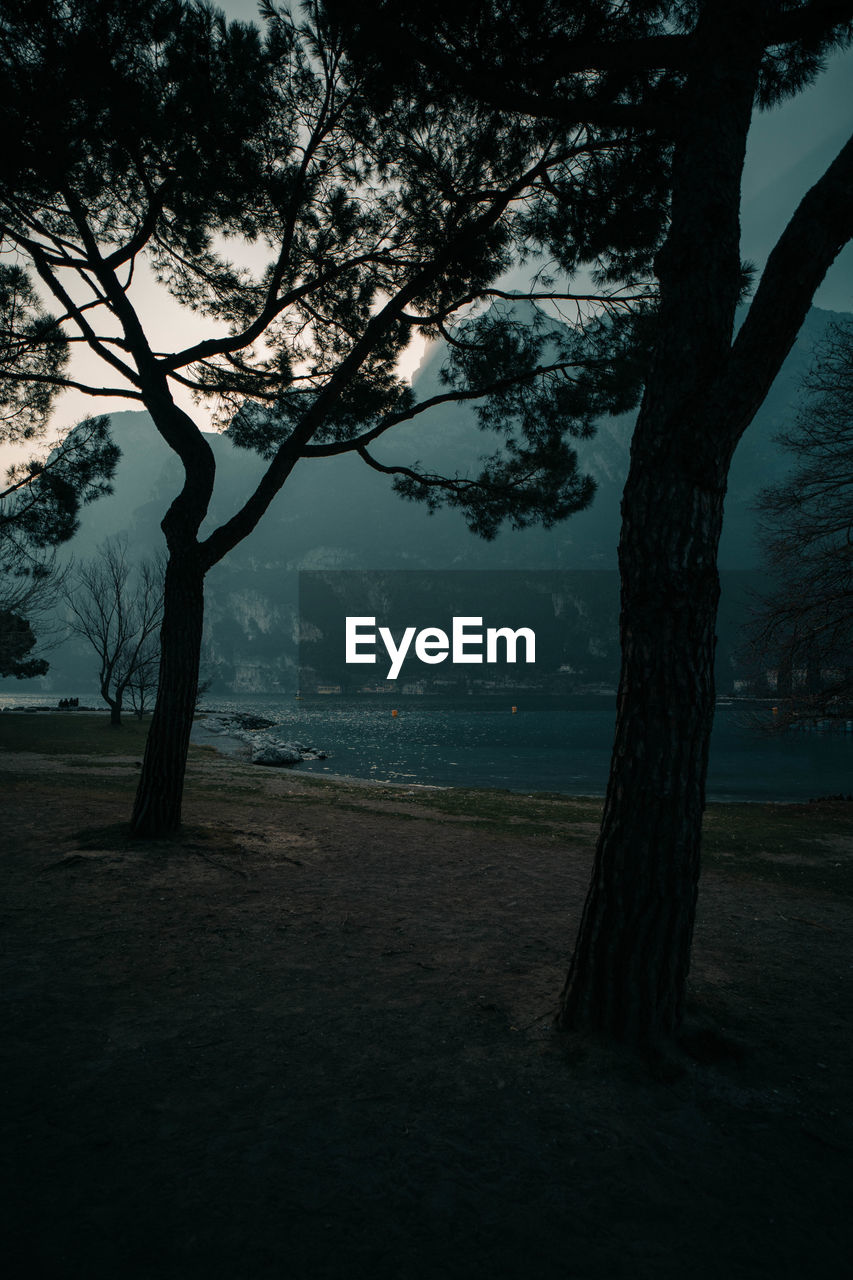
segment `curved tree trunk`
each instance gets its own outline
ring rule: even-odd
[[[197,692],[204,610],[204,572],[197,544],[194,539],[190,548],[172,548],[166,570],[158,695],[148,734],[142,770],[131,820],[131,829],[136,836],[153,837],[167,835],[179,829],[185,770]]]
[[[160,433],[183,462],[185,482],[161,523],[168,549],[163,596],[158,690],[131,820],[131,830],[136,836],[149,838],[170,835],[180,828],[184,778],[197,693],[204,614],[204,577],[210,562],[204,559],[196,535],[207,512],[214,485],[215,465],[212,450],[196,424],[172,402],[164,377],[149,372],[153,361],[147,349],[143,364],[150,376],[145,403]]]

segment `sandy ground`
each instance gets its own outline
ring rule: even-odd
[[[442,1280],[447,1278],[833,1277],[846,1273],[851,1248],[850,988],[852,923],[849,898],[743,870],[735,848],[714,859],[703,880],[691,986],[691,1055],[666,1072],[556,1033],[551,1024],[588,878],[595,828],[593,809],[530,825],[523,814],[498,826],[472,801],[445,814],[406,791],[328,784],[195,751],[181,841],[129,848],[122,835],[137,771],[135,760],[3,754],[2,1056],[4,1254],[12,1276]],[[853,857],[852,817],[824,853],[827,858]],[[798,857],[778,848],[767,859]]]

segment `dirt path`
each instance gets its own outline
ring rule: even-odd
[[[575,822],[497,827],[462,805],[449,814],[401,790],[333,786],[196,753],[181,844],[128,850],[120,835],[137,771],[133,759],[3,755],[3,775],[3,1203],[14,1277],[444,1280],[448,1278],[827,1277],[842,1274],[850,1246],[850,900],[757,876],[722,853],[704,877],[691,990],[692,1058],[676,1078],[656,1078],[638,1064],[558,1036],[550,1026],[588,876],[595,822],[580,810]],[[848,859],[853,851],[851,822],[825,856]]]

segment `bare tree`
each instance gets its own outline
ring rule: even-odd
[[[111,709],[111,725],[120,726],[123,701],[129,691],[138,714],[142,713],[156,681],[152,656],[156,651],[156,637],[162,620],[164,567],[161,561],[144,560],[135,565],[129,561],[126,538],[110,538],[103,543],[96,557],[74,568],[69,575],[63,594],[70,613],[69,629],[90,643],[98,659],[100,693]]]
[[[141,720],[146,713],[151,710],[156,696],[159,672],[159,649],[156,634],[151,634],[147,638],[138,656],[134,671],[128,683],[127,689],[133,710],[137,718]]]
[[[762,541],[774,586],[762,600],[748,631],[754,666],[776,670],[780,712],[775,722],[779,728],[812,716],[849,715],[853,692],[853,367],[853,322],[832,325],[804,387],[809,396],[792,429],[780,436],[779,442],[793,454],[797,467],[782,482],[764,491],[758,503],[762,521]]]

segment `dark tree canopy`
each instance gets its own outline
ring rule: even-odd
[[[347,29],[349,49],[373,74],[376,92],[392,93],[394,85],[415,80],[427,91],[464,92],[471,100],[529,117],[584,124],[648,125],[667,134],[679,128],[670,110],[679,103],[685,77],[706,54],[699,23],[707,6],[701,0],[614,4],[599,0],[568,5],[562,0],[435,0],[428,7],[404,0],[366,0],[354,7],[341,0],[324,0],[324,8]],[[757,70],[755,101],[761,108],[800,91],[821,70],[827,50],[842,45],[849,35],[852,14],[846,0],[768,0],[749,6],[762,23],[760,62]]]
[[[19,614],[4,609],[0,611],[0,677],[4,678],[13,676],[19,679],[30,678],[44,674],[48,669],[48,663],[43,659],[31,659],[27,657],[36,645],[36,637],[27,619]]]
[[[32,552],[68,540],[77,529],[79,508],[108,490],[119,452],[110,441],[107,418],[87,419],[53,447],[48,456],[35,456],[10,468],[0,489],[0,573],[9,572],[12,563],[18,572],[25,568],[28,547]],[[57,393],[68,366],[69,343],[58,318],[45,311],[29,278],[21,266],[2,263],[0,267],[0,444],[38,443],[45,438]]]
[[[111,442],[107,418],[86,419],[50,449],[10,467],[0,487],[0,641],[7,655],[29,652],[35,645],[32,623],[49,611],[59,578],[50,549],[70,538],[78,527],[80,507],[109,491],[119,451]],[[46,436],[55,400],[68,369],[70,345],[59,316],[50,314],[43,305],[31,279],[19,263],[0,262],[0,445],[40,444]],[[46,673],[47,663],[42,659],[13,662],[10,656],[2,672],[24,678]],[[21,258],[11,245],[4,249]]]
[[[54,446],[47,458],[38,456],[10,468],[0,492],[0,543],[9,539],[17,546],[24,542],[38,549],[68,540],[76,530],[79,507],[107,491],[119,453],[110,441],[107,418],[87,419]],[[70,345],[60,317],[49,313],[42,304],[31,279],[19,264],[0,263],[0,445],[42,442],[47,433],[54,402],[68,372]],[[10,244],[6,251],[21,256]],[[3,567],[3,553],[0,549],[0,571]]]
[[[121,452],[110,438],[108,417],[101,416],[82,421],[43,459],[32,459],[9,469],[5,487],[0,493],[0,535],[6,547],[42,549],[69,540],[78,527],[80,507],[111,491],[110,483]],[[5,553],[0,549],[0,568]]]
[[[524,247],[530,222],[556,215],[558,192],[583,190],[587,164],[608,165],[612,143],[582,129],[522,128],[490,109],[427,106],[414,94],[395,94],[394,110],[377,119],[367,108],[358,72],[344,65],[335,29],[314,16],[314,27],[301,27],[270,6],[265,40],[254,27],[226,23],[201,5],[43,2],[2,6],[6,68],[0,96],[13,142],[0,159],[4,235],[66,310],[50,334],[94,349],[116,376],[114,385],[87,387],[94,394],[123,394],[146,403],[148,374],[216,399],[223,423],[240,411],[235,437],[271,457],[270,481],[278,485],[284,447],[314,456],[350,448],[372,465],[370,443],[416,410],[395,366],[412,335],[453,330]],[[590,495],[567,439],[587,431],[591,416],[581,393],[591,386],[599,407],[623,408],[638,387],[609,381],[616,360],[630,345],[626,325],[604,327],[594,323],[588,360],[576,334],[565,351],[555,344],[540,374],[513,393],[520,414],[493,413],[487,424],[516,427],[505,461],[499,449],[465,488],[402,476],[404,491],[478,508],[471,522],[485,531],[516,505],[519,517],[559,519]],[[173,296],[229,332],[172,353],[160,353],[127,295],[136,263],[147,262]],[[510,338],[494,343],[476,393],[496,385],[506,408],[506,381],[535,373],[536,367]],[[268,265],[260,274],[234,264],[222,253],[223,237],[238,237],[267,249]],[[63,367],[55,370],[50,386],[77,385]],[[220,533],[209,548],[217,558],[231,539]],[[470,393],[457,361],[454,391]],[[495,497],[492,522],[482,513]]]
[[[49,454],[9,468],[4,489],[0,490],[0,644],[18,646],[22,634],[20,624],[24,622],[35,646],[34,628],[42,641],[56,627],[50,616],[62,590],[63,570],[57,565],[55,547],[71,538],[78,527],[80,507],[108,492],[120,451],[110,439],[108,418],[101,417],[80,422]],[[5,673],[29,677],[44,674],[49,666],[43,659],[30,659],[25,668]],[[43,432],[43,423],[34,421],[29,439]]]
[[[18,443],[43,436],[56,393],[54,379],[65,371],[68,361],[68,344],[54,317],[46,314],[37,297],[30,279],[19,266],[0,264],[0,443]]]
[[[45,375],[51,385],[126,397],[148,408],[156,428],[183,461],[186,482],[162,520],[169,553],[159,694],[134,821],[137,831],[175,826],[197,675],[205,572],[253,530],[297,463],[350,452],[391,477],[405,497],[459,506],[474,529],[490,537],[503,519],[517,525],[561,519],[590,500],[592,483],[579,472],[572,438],[588,434],[596,413],[627,408],[639,393],[636,329],[651,292],[638,279],[608,282],[594,298],[541,277],[526,294],[509,296],[495,284],[507,268],[525,258],[531,227],[555,217],[570,191],[580,198],[595,165],[603,189],[611,162],[632,147],[581,123],[534,123],[460,96],[425,100],[415,86],[394,86],[391,101],[378,106],[358,61],[345,57],[339,24],[311,4],[300,19],[267,4],[263,31],[179,0],[32,0],[0,4],[1,101],[11,141],[0,157],[0,238],[54,299],[55,320],[71,350],[83,345],[100,358],[104,377],[83,383],[62,366]],[[372,447],[399,423],[419,418],[427,431],[431,407],[454,400],[476,400],[480,425],[495,441],[475,475],[444,476],[378,459]],[[262,452],[269,465],[255,492],[218,528],[199,538],[215,482],[214,458],[198,425],[174,398],[179,392],[210,403],[239,443]],[[146,271],[208,326],[208,336],[169,350],[157,319],[138,306],[134,276]],[[411,339],[445,334],[453,349],[443,392],[417,405],[396,366]],[[538,305],[553,295],[577,323],[560,327]],[[615,273],[602,256],[600,281]],[[21,341],[14,322],[8,340]]]

